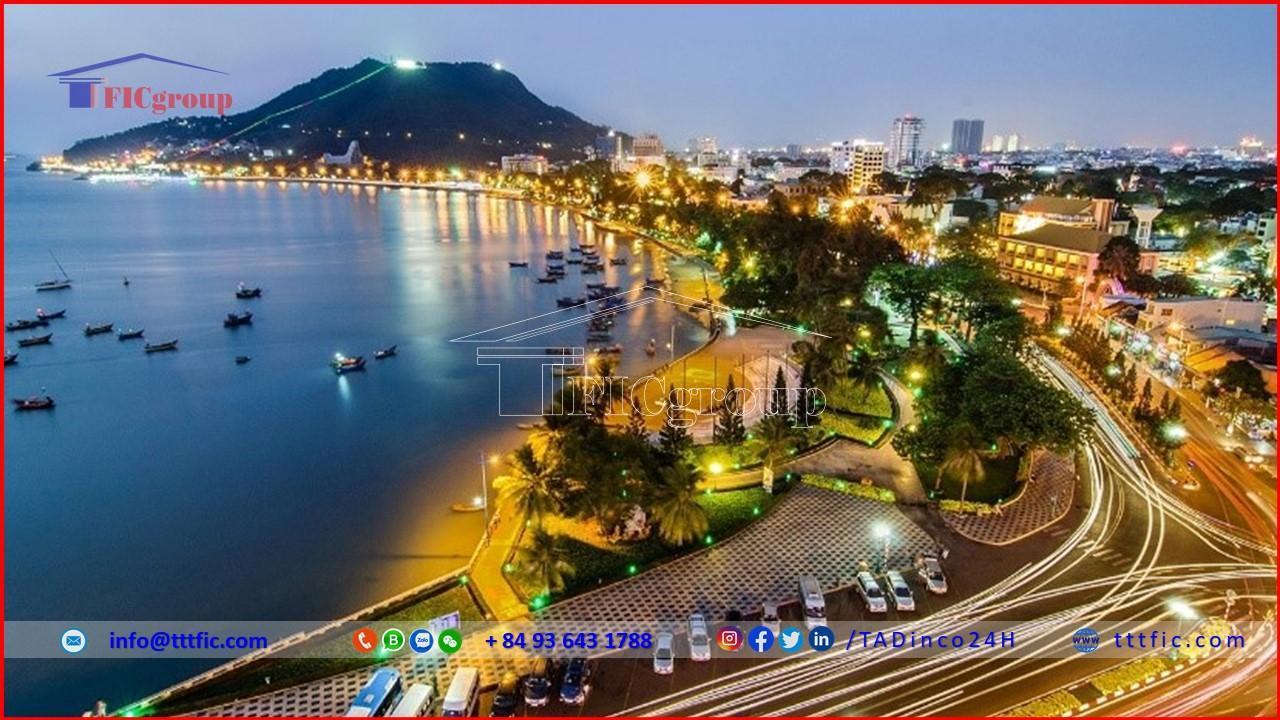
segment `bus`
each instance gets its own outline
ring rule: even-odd
[[[479,695],[480,681],[478,669],[471,667],[463,667],[456,672],[445,696],[441,709],[441,715],[445,717],[464,717],[472,715],[475,710]]]
[[[397,670],[390,668],[381,668],[376,671],[357,694],[346,714],[347,717],[372,717],[386,714],[401,693],[401,677]]]
[[[388,715],[390,717],[424,717],[429,715],[430,708],[434,699],[435,691],[431,684],[416,683],[409,686],[400,700]]]

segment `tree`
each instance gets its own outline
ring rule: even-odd
[[[1153,402],[1153,392],[1152,379],[1149,375],[1143,385],[1133,411],[1135,418],[1141,421],[1149,419],[1154,411]]]
[[[771,389],[769,416],[785,417],[789,415],[786,377],[783,368],[780,364],[774,380],[774,385]]]
[[[742,416],[740,394],[736,389],[732,374],[728,380],[724,399],[719,409],[713,432],[714,441],[721,444],[732,445],[741,444],[745,438],[745,428]]]
[[[699,471],[687,463],[680,461],[661,470],[662,481],[656,489],[650,515],[658,525],[659,535],[668,543],[679,546],[703,536],[709,527],[707,512],[697,501],[698,491]]]
[[[939,489],[944,475],[948,475],[962,483],[960,501],[964,502],[970,481],[982,481],[985,477],[985,469],[980,452],[982,441],[971,425],[961,425],[955,429],[951,442],[948,443],[943,460],[939,466],[935,490]]]
[[[1097,273],[1123,282],[1138,273],[1139,248],[1135,242],[1125,237],[1115,237],[1108,241],[1099,256]]]
[[[758,422],[753,429],[754,437],[761,442],[761,458],[766,468],[772,470],[778,461],[788,456],[798,443],[799,439],[788,418],[784,415],[771,415]]]
[[[877,387],[880,376],[881,365],[877,357],[870,351],[860,349],[854,351],[846,372],[846,376],[861,388],[861,400],[866,401],[873,389]]]
[[[575,574],[575,570],[570,563],[568,553],[558,538],[541,527],[535,527],[524,544],[517,549],[515,558],[518,569],[540,589],[540,594],[544,595],[561,590],[565,587],[565,580]]]
[[[820,410],[816,406],[816,398],[815,385],[810,364],[804,364],[802,368],[795,409],[795,427],[806,428],[814,426]]]
[[[634,438],[641,440],[648,440],[648,431],[646,425],[645,418],[641,410],[639,402],[633,394],[629,399],[629,413],[627,430],[627,434]]]
[[[677,461],[692,444],[692,439],[683,422],[683,416],[687,409],[677,405],[677,394],[673,389],[669,394],[668,401],[665,408],[663,425],[659,433],[659,442],[661,450],[668,460],[672,462]]]
[[[530,443],[525,443],[513,452],[508,464],[509,473],[495,479],[494,484],[501,497],[515,508],[519,516],[540,525],[543,517],[558,510],[558,499],[552,488],[552,469],[538,459]]]
[[[1248,360],[1236,359],[1228,362],[1214,374],[1214,386],[1219,392],[1242,393],[1250,397],[1266,400],[1270,395],[1265,381],[1260,371]]]
[[[945,203],[968,189],[968,185],[959,174],[935,165],[927,168],[912,184],[912,192],[907,205],[928,207],[932,210],[933,218],[937,217]]]
[[[913,346],[917,343],[919,322],[937,288],[936,272],[929,266],[909,264],[891,264],[879,267],[872,273],[871,284],[897,312],[908,318],[910,322],[909,345]]]

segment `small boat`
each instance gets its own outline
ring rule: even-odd
[[[17,331],[28,330],[49,325],[46,320],[38,318],[34,320],[20,319],[5,324],[5,331]]]
[[[51,251],[48,252],[63,276],[62,279],[57,279],[35,283],[35,289],[38,291],[51,291],[67,289],[72,286],[72,281],[58,261]]]
[[[597,246],[592,243],[581,243],[579,247],[585,251],[592,251]]]
[[[625,257],[613,257],[609,259],[609,264],[616,266],[623,266],[628,264],[628,259]]]
[[[589,331],[586,336],[588,341],[607,341],[611,340],[611,333],[607,331]]]
[[[585,284],[586,289],[590,289],[597,290],[605,288],[605,282],[591,282]]]
[[[580,258],[570,258],[566,260],[567,264],[579,265],[583,264],[583,260]]]
[[[546,276],[537,278],[537,283],[557,283],[559,278],[553,275],[548,275]]]
[[[592,348],[593,352],[604,354],[620,354],[623,350],[623,346],[620,344],[612,344],[605,346],[597,346]]]
[[[397,353],[397,345],[392,345],[385,348],[375,351],[374,356],[375,359],[383,359],[395,356]]]
[[[240,365],[244,365],[251,361],[251,356],[240,355],[235,357],[235,364]]]
[[[16,398],[12,400],[18,411],[28,411],[54,409],[55,403],[51,396],[46,395],[44,396],[34,396],[24,399]]]
[[[646,277],[645,284],[647,285],[662,286],[666,284],[667,280],[666,278],[656,278]]]
[[[53,336],[51,332],[47,335],[30,337],[19,339],[17,343],[19,347],[28,347],[38,345],[50,344]]]
[[[571,246],[570,248],[570,252],[576,254],[581,254],[582,252],[582,248],[578,246]]]
[[[465,513],[482,511],[486,507],[483,498],[476,496],[471,503],[455,503],[451,505],[451,510],[455,512],[461,512]]]
[[[129,287],[131,283],[127,276],[123,276],[123,286],[125,287]]]
[[[597,274],[603,269],[599,266],[593,265],[584,265],[581,271],[583,275],[592,274]]]
[[[113,323],[105,323],[97,325],[91,324],[86,324],[84,328],[84,335],[87,337],[101,334],[110,333],[113,329]]]
[[[561,297],[556,300],[557,306],[563,308],[579,306],[585,304],[587,298],[581,297]]]
[[[255,287],[251,288],[246,286],[244,282],[239,283],[235,294],[237,299],[242,299],[261,298],[263,290],[259,287]]]
[[[509,267],[514,268],[526,268],[530,265],[528,261],[508,261]]]
[[[118,341],[119,340],[123,341],[143,338],[144,334],[144,329],[133,329],[131,328],[126,330],[121,330],[117,332]]]
[[[563,251],[548,251],[545,257],[550,260],[553,259],[563,259],[564,255]]]
[[[147,343],[144,348],[145,353],[151,353],[173,351],[177,351],[178,339],[156,344]]]
[[[10,353],[6,352],[4,355],[4,366],[8,366],[16,364],[19,356],[17,352]]]
[[[585,369],[583,365],[558,365],[553,367],[553,375],[558,376],[575,376],[582,375]]]
[[[240,313],[228,313],[223,321],[224,327],[231,328],[252,324],[253,313],[248,311]]]
[[[37,309],[36,313],[37,319],[42,320],[60,319],[65,318],[67,312],[65,308],[61,310],[53,312],[47,312],[42,309]]]
[[[648,356],[654,356],[656,353],[656,339],[651,337],[646,346],[645,351]]]
[[[341,375],[350,372],[363,370],[366,362],[363,356],[347,357],[338,352],[330,364],[336,374]]]

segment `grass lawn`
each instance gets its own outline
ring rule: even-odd
[[[993,504],[998,500],[1009,500],[1018,488],[1016,480],[1019,463],[1019,458],[1014,456],[1005,458],[986,458],[984,462],[986,477],[981,481],[970,482],[964,498],[969,501]],[[959,500],[961,495],[961,483],[948,476],[944,476],[941,486],[941,498]],[[932,490],[937,479],[937,467],[926,464],[917,464],[917,472],[926,490]]]
[[[857,415],[864,415],[881,418],[893,418],[893,408],[885,388],[879,383],[869,389],[847,378],[842,378],[825,394],[828,407],[840,410],[846,413]]]
[[[556,600],[564,599],[641,572],[648,568],[723,540],[765,514],[779,498],[771,495],[758,488],[700,495],[699,502],[707,511],[709,524],[708,536],[701,541],[674,548],[658,538],[656,531],[647,539],[637,542],[611,545],[597,535],[589,523],[561,518],[548,519],[545,525],[548,531],[562,538],[569,556],[569,562],[575,569],[574,576],[566,579],[566,588],[555,596]],[[514,578],[517,586],[525,596],[533,596],[538,591],[521,578]]]
[[[375,656],[350,657],[350,635],[344,630],[337,635],[313,641],[306,646],[291,651],[302,653],[301,657],[268,658],[247,666],[218,680],[203,685],[156,708],[149,708],[140,714],[178,714],[200,707],[227,701],[253,693],[283,688],[340,673],[378,664],[382,659]],[[424,623],[431,619],[457,611],[463,623],[483,620],[482,614],[466,587],[455,585],[376,620],[402,620],[408,623]],[[412,629],[404,627],[406,634]]]
[[[829,431],[841,436],[869,445],[873,445],[893,426],[887,418],[862,415],[849,415],[829,407],[821,414],[819,429],[823,431]]]

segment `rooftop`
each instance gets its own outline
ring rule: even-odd
[[[1096,254],[1101,252],[1111,238],[1110,234],[1095,229],[1052,224],[1046,224],[1037,228],[1012,236],[1017,240],[1071,251]]]
[[[1038,196],[1029,200],[1019,208],[1020,212],[1025,213],[1047,214],[1052,215],[1083,215],[1092,213],[1092,200],[1088,198],[1072,198],[1048,196]]]

